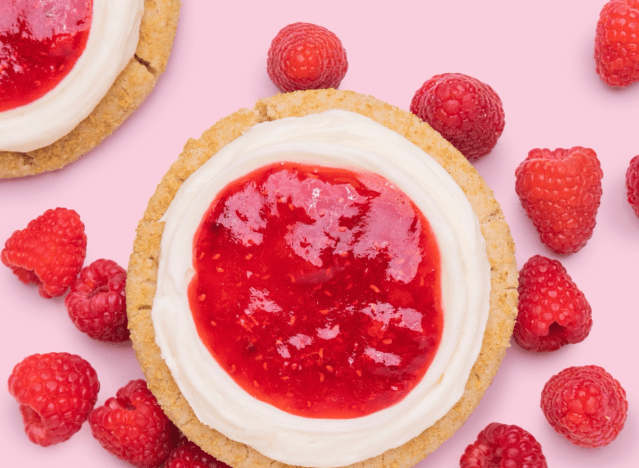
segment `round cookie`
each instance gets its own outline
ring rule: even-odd
[[[134,56],[95,109],[67,135],[48,146],[30,152],[16,152],[0,151],[0,179],[26,176],[59,169],[76,160],[99,144],[132,114],[151,92],[160,76],[165,70],[174,40],[179,14],[180,0],[145,0],[144,9],[140,27],[140,37]]]
[[[341,109],[362,114],[398,133],[424,150],[445,168],[463,190],[477,216],[487,248],[488,259],[491,265],[491,284],[490,311],[481,351],[466,384],[464,395],[444,417],[417,437],[398,447],[357,464],[363,468],[389,466],[396,468],[412,466],[434,450],[460,427],[475,408],[494,377],[507,348],[517,311],[517,273],[514,255],[514,244],[502,212],[490,189],[466,159],[435,131],[412,114],[370,97],[347,91],[317,90],[278,95],[258,101],[253,109],[243,109],[219,121],[198,140],[190,140],[181,155],[161,181],[140,223],[128,269],[127,292],[127,308],[133,345],[150,388],[167,414],[188,438],[222,461],[238,468],[261,467],[284,467],[288,465],[273,460],[245,445],[231,440],[200,422],[177,386],[156,345],[151,310],[155,292],[163,224],[160,220],[166,211],[182,183],[198,168],[224,146],[260,122],[321,112],[331,109]]]

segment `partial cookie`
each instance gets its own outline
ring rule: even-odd
[[[217,458],[237,468],[289,466],[264,456],[248,446],[231,440],[200,422],[177,386],[156,345],[151,310],[155,294],[160,248],[164,223],[160,221],[182,183],[198,168],[224,146],[244,133],[257,123],[293,116],[302,116],[331,109],[343,109],[364,115],[400,134],[424,150],[449,172],[465,193],[478,218],[486,242],[491,271],[490,313],[480,354],[473,368],[463,396],[442,419],[406,444],[355,465],[362,467],[411,467],[434,450],[457,430],[477,406],[486,389],[491,383],[508,346],[517,311],[517,274],[514,253],[514,244],[502,212],[490,189],[469,162],[435,131],[412,114],[370,97],[347,91],[319,90],[283,94],[258,101],[253,109],[243,109],[219,121],[198,140],[190,140],[181,155],[161,181],[140,223],[128,269],[127,292],[129,324],[134,348],[149,385],[166,413],[189,438]]]
[[[48,146],[30,152],[16,152],[0,151],[0,178],[15,178],[59,169],[81,157],[103,141],[139,107],[153,89],[158,79],[166,67],[173,43],[178,21],[180,0],[145,0],[145,8],[140,27],[140,37],[135,54],[127,66],[120,74],[108,92],[89,116],[67,135]]]

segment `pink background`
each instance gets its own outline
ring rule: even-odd
[[[604,0],[514,2],[505,0],[394,1],[374,11],[370,2],[325,0],[305,7],[301,1],[223,2],[192,0],[184,3],[169,67],[153,93],[140,109],[102,145],[62,171],[18,180],[0,181],[0,241],[48,209],[59,206],[75,209],[85,222],[88,244],[86,264],[104,256],[126,266],[138,222],[160,178],[177,157],[188,138],[196,138],[221,117],[278,91],[267,77],[265,63],[270,41],[283,26],[300,20],[327,26],[340,37],[348,52],[349,70],[340,88],[369,94],[406,110],[415,91],[433,74],[462,71],[491,85],[501,97],[506,113],[506,128],[494,152],[475,165],[500,202],[516,243],[518,267],[536,253],[553,257],[538,240],[536,232],[524,214],[514,191],[514,170],[532,148],[585,146],[595,149],[604,168],[603,193],[594,236],[583,250],[561,260],[592,306],[594,326],[587,340],[550,354],[529,354],[513,345],[479,407],[461,430],[418,466],[425,467],[458,466],[460,455],[490,421],[521,425],[540,441],[551,468],[635,466],[637,458],[639,382],[636,358],[638,319],[636,267],[639,263],[639,222],[626,201],[624,181],[628,161],[639,152],[639,84],[620,91],[603,85],[594,70],[593,50],[595,26]],[[7,268],[0,267],[0,347],[0,380],[6,381],[14,365],[30,354],[64,350],[82,355],[96,368],[102,384],[98,405],[131,379],[143,377],[129,343],[118,345],[97,343],[76,330],[68,318],[62,299],[43,300],[33,287],[22,285]],[[592,450],[576,447],[553,432],[538,407],[543,383],[565,367],[589,364],[601,365],[623,384],[631,404],[626,425],[619,438],[607,447]],[[30,467],[129,467],[105,451],[91,436],[88,424],[68,442],[46,449],[33,445],[24,435],[17,404],[4,389],[0,393],[0,438],[4,463]]]

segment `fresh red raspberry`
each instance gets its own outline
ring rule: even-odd
[[[583,248],[592,235],[596,222],[596,214],[599,207],[602,193],[601,181],[603,174],[597,155],[591,148],[574,147],[570,149],[557,149],[553,151],[546,149],[534,149],[530,151],[527,158],[516,168],[516,192],[526,213],[538,231],[542,242],[552,251],[558,254],[567,254],[576,252]]]
[[[504,129],[505,119],[502,103],[495,91],[488,85],[472,77],[457,73],[447,73],[434,76],[423,84],[413,97],[409,110],[426,122],[446,139],[470,161],[474,161],[487,154],[493,149]]]
[[[148,389],[145,380],[133,380],[116,392],[116,397],[109,398],[104,405],[93,410],[89,417],[89,421],[93,435],[107,451],[128,462],[140,468],[154,468],[162,464],[168,457],[177,442],[178,432],[176,428],[162,411],[154,396]]]
[[[638,218],[639,216],[639,155],[631,159],[629,166],[626,173],[626,184],[628,200]]]
[[[75,211],[63,208],[50,209],[34,220],[30,221],[25,229],[16,231],[6,242],[0,256],[1,261],[14,272],[24,284],[37,284],[39,288],[39,294],[46,298],[55,297],[63,295],[75,280],[85,259],[87,239],[84,230],[84,225]]]
[[[273,83],[283,92],[313,89],[337,88],[346,74],[348,67],[346,52],[337,36],[326,28],[313,24],[300,22],[291,24],[281,29],[272,42],[268,52],[267,65],[267,72]]]
[[[201,448],[192,442],[187,441],[172,451],[163,468],[230,468],[225,463],[221,462],[212,456],[203,451]]]
[[[598,447],[606,445],[616,438],[623,427],[627,416],[628,405],[625,392],[620,383],[601,367],[593,365],[567,368],[551,378],[544,387],[541,397],[541,408],[548,421],[555,430],[574,444],[585,447]]]
[[[514,341],[523,348],[529,351],[539,352],[554,351],[565,345],[581,342],[587,337],[592,327],[591,307],[583,294],[572,280],[560,262],[537,254],[526,262],[519,273],[519,311],[513,334]]]
[[[595,53],[596,71],[604,82],[611,86],[624,87],[639,80],[639,0],[612,0],[602,8],[596,29],[595,44]]]
[[[95,339],[112,342],[121,342],[129,339],[129,334],[127,328],[126,301],[125,294],[126,271],[112,260],[99,259],[81,270],[80,274],[65,299],[65,303],[70,317],[78,329]]]
[[[461,458],[460,463],[461,468],[520,468],[547,468],[547,463],[540,444],[530,433],[518,426],[498,423],[492,423],[479,433],[476,441],[468,446]]]
[[[100,386],[96,372],[88,362],[75,354],[61,353],[35,354],[27,357],[14,367],[8,381],[9,393],[15,397],[19,404],[25,427],[25,432],[31,441],[42,446],[48,446],[65,441],[78,431],[95,405]]]

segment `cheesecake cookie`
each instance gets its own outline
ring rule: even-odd
[[[51,144],[31,151],[0,151],[0,178],[12,178],[26,176],[59,169],[74,161],[91,150],[107,137],[137,109],[152,90],[160,76],[165,70],[172,47],[178,21],[180,0],[145,0],[140,26],[139,39],[134,55],[94,110],[69,133]]]
[[[161,181],[140,222],[128,270],[127,291],[129,325],[134,348],[149,385],[164,410],[186,436],[212,455],[236,468],[283,467],[291,465],[270,458],[249,446],[230,439],[200,421],[178,386],[160,351],[152,318],[161,252],[161,243],[165,225],[163,217],[183,183],[201,166],[227,145],[260,123],[291,117],[299,117],[336,109],[344,110],[363,115],[404,137],[427,153],[448,172],[462,190],[477,218],[485,244],[490,271],[489,311],[480,351],[467,380],[461,397],[445,415],[411,439],[378,455],[353,464],[362,467],[380,467],[407,468],[414,465],[434,450],[460,427],[476,407],[495,375],[508,346],[517,310],[517,273],[514,255],[514,244],[500,207],[490,189],[469,162],[433,129],[412,114],[370,97],[347,91],[327,90],[313,90],[278,95],[258,101],[253,109],[243,109],[222,119],[198,139],[187,142],[183,152]]]

